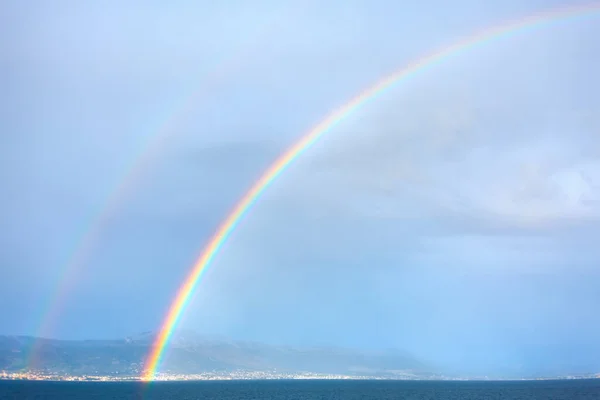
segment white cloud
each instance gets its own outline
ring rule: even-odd
[[[509,226],[515,229],[547,229],[600,218],[599,195],[598,120],[593,111],[600,108],[600,98],[594,94],[595,73],[588,68],[597,58],[584,50],[577,53],[581,58],[578,63],[561,61],[573,43],[563,40],[560,48],[548,51],[547,39],[563,32],[549,30],[546,35],[538,35],[539,49],[534,39],[513,41],[499,48],[503,53],[481,58],[477,52],[449,62],[429,73],[410,79],[330,132],[302,161],[280,194],[299,208],[326,210],[337,217],[406,218],[420,216],[480,219],[482,232],[488,224]],[[569,26],[571,41],[576,40],[577,25]],[[497,67],[498,60],[505,60],[505,71]]]

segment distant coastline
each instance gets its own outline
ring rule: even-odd
[[[365,376],[314,374],[310,373],[298,374],[278,374],[258,373],[254,371],[238,371],[234,373],[226,374],[209,373],[184,375],[180,374],[159,374],[152,382],[173,382],[228,381],[264,381],[287,380],[335,380],[344,381],[348,380],[361,381],[433,381],[446,382],[451,381],[474,382],[503,382],[585,380],[600,379],[600,374],[591,374],[576,376],[542,377],[538,378],[501,378],[467,377],[462,378],[438,376],[405,378],[392,377]],[[66,382],[150,382],[136,376],[83,376],[53,375],[31,372],[8,373],[0,370],[0,380],[41,381]]]
[[[222,338],[207,337],[193,332],[185,332],[174,335],[169,351],[153,381],[311,380],[466,381],[517,381],[599,379],[600,373],[586,368],[571,369],[565,366],[561,371],[538,371],[534,374],[524,370],[505,373],[498,371],[494,374],[445,373],[440,368],[423,362],[416,357],[400,350],[364,351],[334,347],[299,347],[270,345],[262,343],[235,341]],[[114,381],[144,382],[142,378],[145,360],[151,348],[155,334],[151,332],[145,332],[136,336],[112,340],[64,340],[37,338],[28,336],[0,336],[0,380],[51,381]]]

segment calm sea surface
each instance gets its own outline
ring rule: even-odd
[[[546,400],[589,399],[600,400],[600,379],[593,380],[515,382],[448,382],[364,381],[268,381],[188,382],[160,382],[147,385],[138,383],[56,382],[0,381],[0,399],[17,399],[21,400],[40,399],[91,399],[163,399],[167,400],[216,399],[276,399],[280,400],[331,399],[405,399],[492,400],[499,399],[518,400],[541,399]]]

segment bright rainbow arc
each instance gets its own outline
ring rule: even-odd
[[[289,167],[291,163],[308,149],[320,138],[357,110],[403,80],[424,69],[472,47],[526,28],[533,28],[548,22],[600,11],[600,2],[574,7],[562,7],[534,14],[519,20],[507,23],[498,27],[490,28],[413,62],[404,68],[383,79],[332,113],[307,133],[295,144],[275,161],[243,197],[221,224],[195,264],[192,270],[178,291],[175,300],[171,305],[148,357],[142,378],[145,382],[153,380],[167,344],[203,273],[240,221],[271,183]]]

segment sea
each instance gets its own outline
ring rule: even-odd
[[[345,399],[368,400],[372,399],[439,400],[528,400],[536,399],[545,400],[600,400],[600,379],[590,380],[535,381],[364,381],[306,380],[284,381],[280,380],[268,381],[221,381],[155,382],[148,384],[133,382],[60,382],[38,381],[0,381],[0,399],[39,400],[45,399],[68,400],[109,400],[131,399],[194,400],[198,399],[251,400],[302,400],[317,399],[322,400]]]

